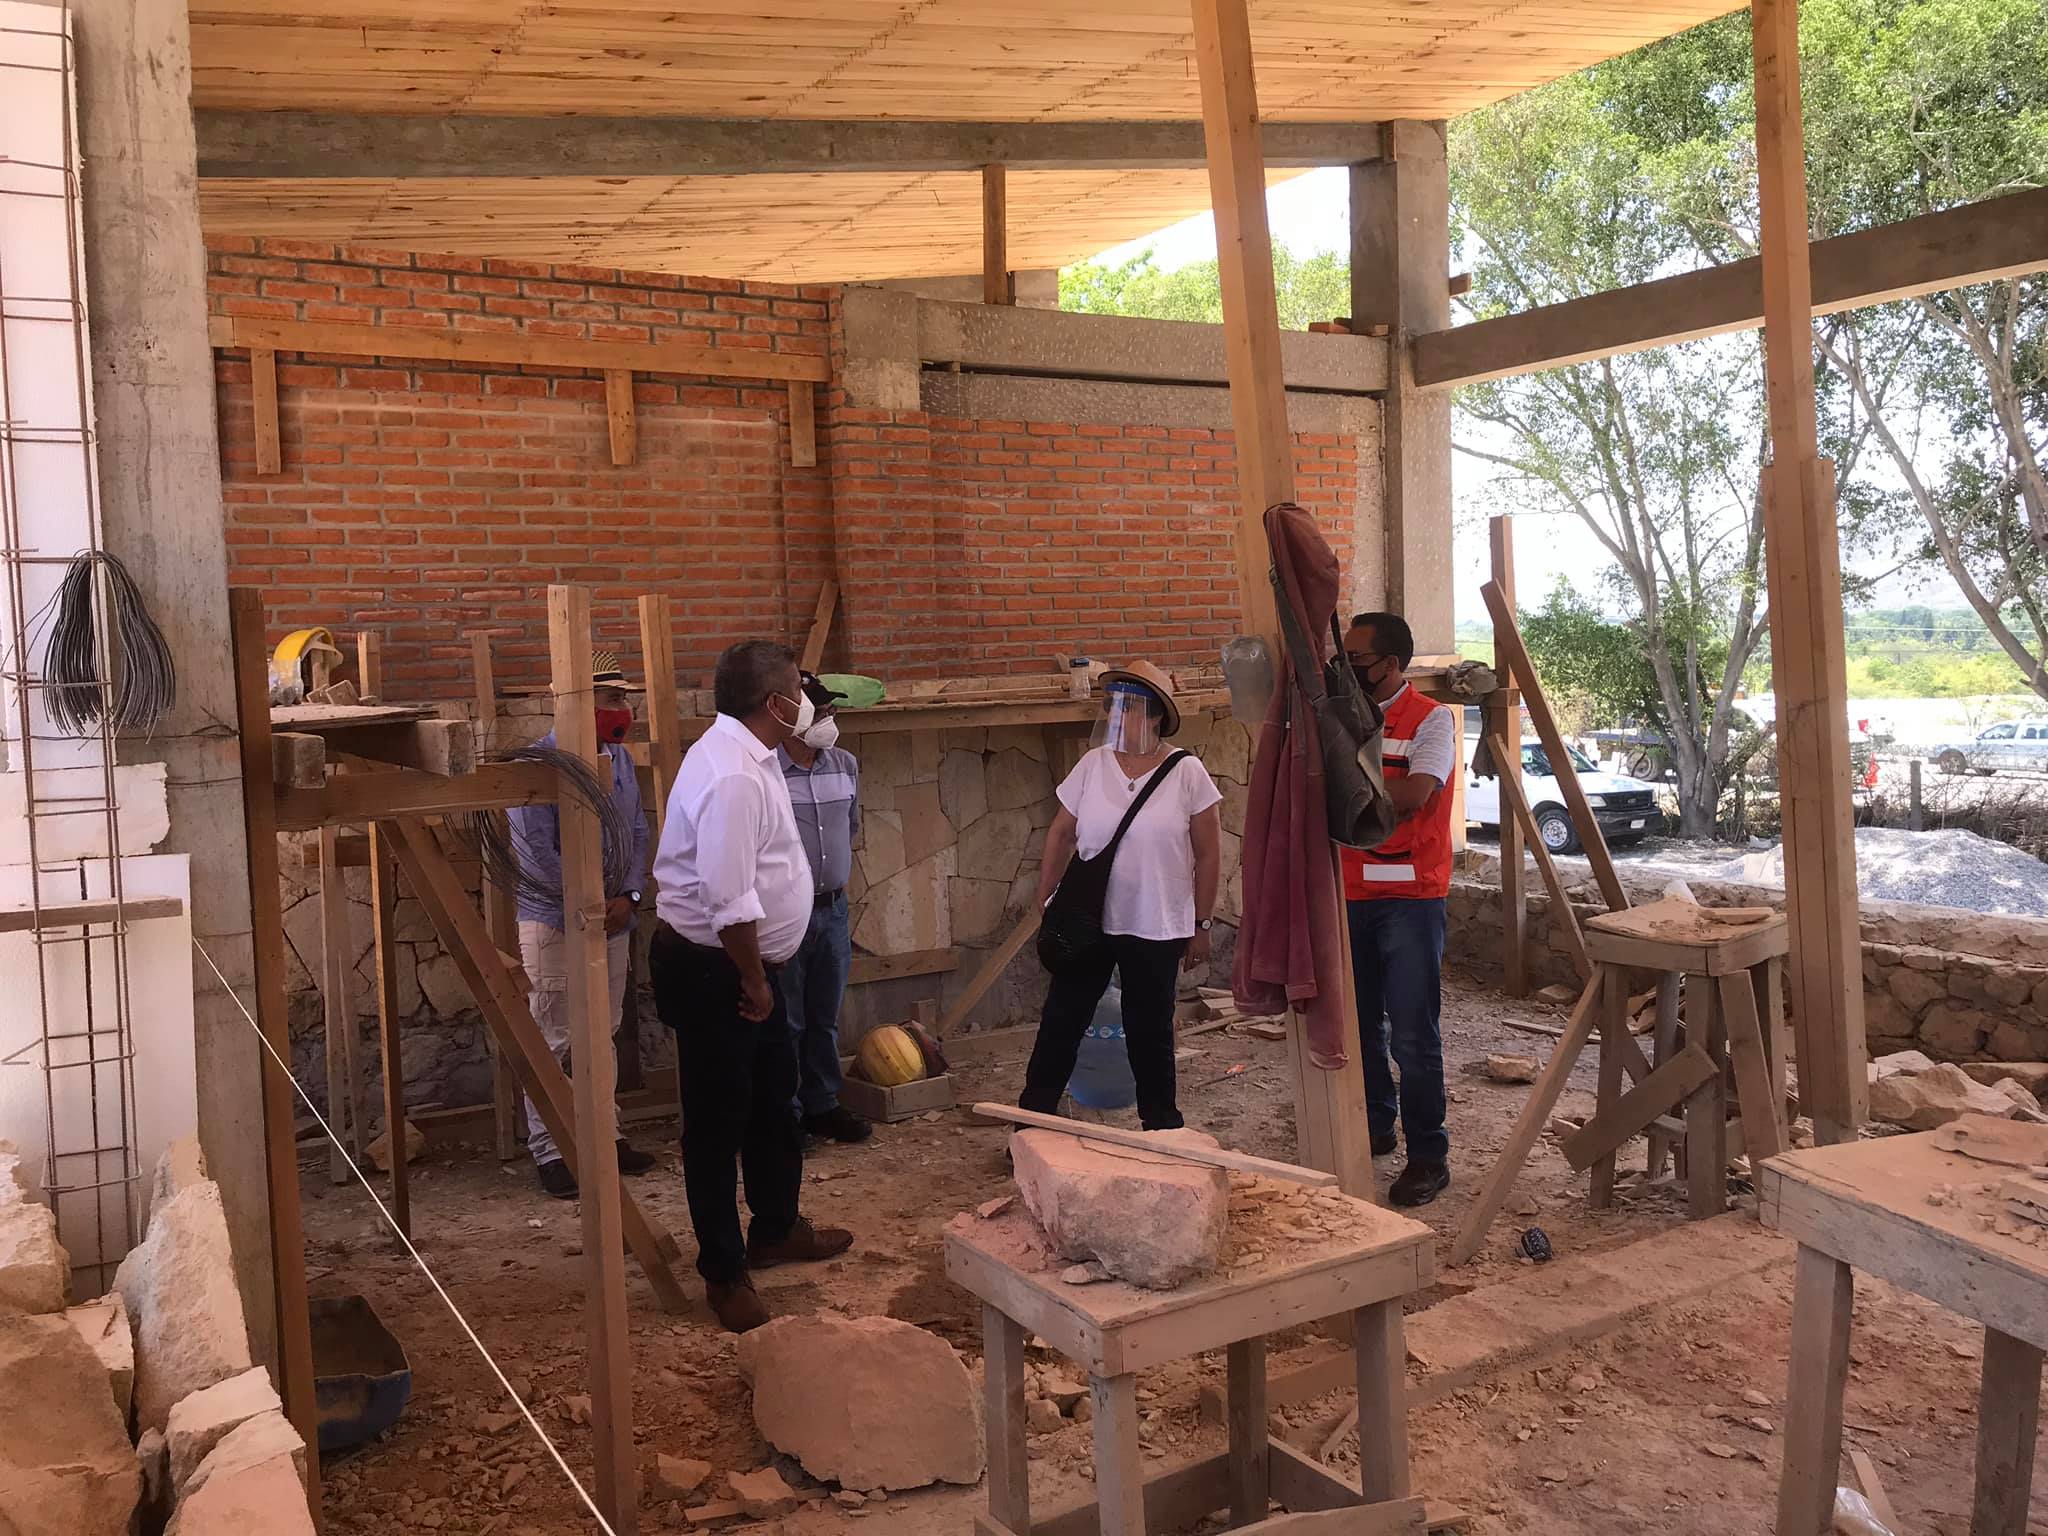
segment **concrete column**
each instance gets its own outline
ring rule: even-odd
[[[1351,166],[1351,314],[1354,326],[1386,324],[1392,346],[1384,418],[1387,605],[1408,619],[1420,654],[1448,653],[1454,649],[1450,392],[1423,393],[1413,383],[1411,337],[1450,325],[1448,182],[1444,123],[1404,121],[1387,124],[1383,157]]]
[[[190,854],[193,933],[245,999],[252,996],[252,952],[227,603],[227,563],[196,177],[188,16],[185,0],[71,0],[77,39],[85,217],[84,240],[104,545],[129,565],[169,642],[178,668],[178,707],[149,739],[121,742],[122,761],[163,761],[168,767],[170,833],[161,850]],[[260,1359],[273,1363],[276,1353],[258,1038],[202,961],[195,965],[199,1129],[209,1171],[221,1188],[253,1344]],[[137,977],[138,1007],[148,1007],[148,977]]]

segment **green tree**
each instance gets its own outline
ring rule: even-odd
[[[1218,266],[1215,260],[1196,262],[1169,271],[1158,268],[1149,249],[1115,267],[1088,261],[1064,269],[1060,275],[1060,305],[1063,310],[1220,324],[1222,312]],[[1335,253],[1321,252],[1302,259],[1278,244],[1273,251],[1280,325],[1285,329],[1304,330],[1309,324],[1345,315],[1350,307],[1348,263]]]

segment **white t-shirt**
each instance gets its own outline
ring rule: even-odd
[[[1104,932],[1157,940],[1188,938],[1195,933],[1193,858],[1190,824],[1193,817],[1220,802],[1222,796],[1200,760],[1192,757],[1173,766],[1171,776],[1148,798],[1121,843],[1108,880],[1104,917]],[[1057,790],[1059,802],[1077,819],[1077,857],[1093,857],[1105,848],[1136,795],[1151,775],[1132,782],[1125,776],[1111,748],[1104,746],[1087,752]]]

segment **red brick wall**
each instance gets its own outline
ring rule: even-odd
[[[821,580],[837,572],[843,597],[827,661],[899,677],[1042,670],[1055,650],[1208,662],[1236,627],[1234,464],[1229,431],[967,419],[849,409],[835,387],[818,390],[818,468],[790,467],[785,394],[779,385],[638,375],[638,462],[611,466],[600,376],[581,372],[312,357],[279,360],[282,473],[257,476],[247,359],[224,353],[217,360],[232,580],[268,589],[273,630],[295,621],[380,630],[391,690],[417,697],[468,695],[469,630],[502,626],[520,632],[495,642],[503,679],[537,684],[546,674],[545,586],[560,580],[591,585],[599,639],[638,661],[636,596],[659,589],[672,594],[682,671],[700,675],[729,640],[766,633],[801,643]],[[837,291],[270,241],[220,240],[211,251],[212,304],[218,313],[640,341],[679,338],[818,355],[837,350]],[[1355,440],[1303,435],[1297,453],[1302,501],[1324,515],[1336,548],[1347,553],[1359,472]]]

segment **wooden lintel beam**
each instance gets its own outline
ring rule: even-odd
[[[409,722],[368,726],[335,733],[329,745],[337,753],[418,770],[441,777],[453,777],[473,772],[477,765],[472,724],[468,721],[431,718]]]
[[[1753,258],[1417,336],[1414,341],[1414,378],[1424,388],[1444,388],[1760,326],[1765,315],[1761,261]],[[1811,244],[1811,314],[1819,315],[2048,269],[2048,188],[2035,188]]]
[[[277,831],[302,831],[325,825],[357,824],[381,818],[426,815],[549,802],[558,798],[554,770],[534,763],[491,763],[458,777],[444,777],[409,769],[376,774],[351,774],[332,777],[323,790],[281,789],[276,794]]]
[[[1205,163],[1201,125],[1186,121],[1067,122],[845,121],[663,117],[433,115],[204,109],[195,113],[200,176],[207,178],[338,178],[644,176],[973,171],[996,161],[1021,170],[1197,169]],[[1342,166],[1379,153],[1380,123],[1275,123],[1266,127],[1266,163],[1278,167]]]
[[[510,333],[488,333],[374,325],[291,321],[215,315],[209,322],[209,340],[216,349],[263,348],[301,353],[393,358],[511,366],[533,366],[747,379],[829,381],[829,363],[824,357],[676,341],[645,343],[594,341]]]

